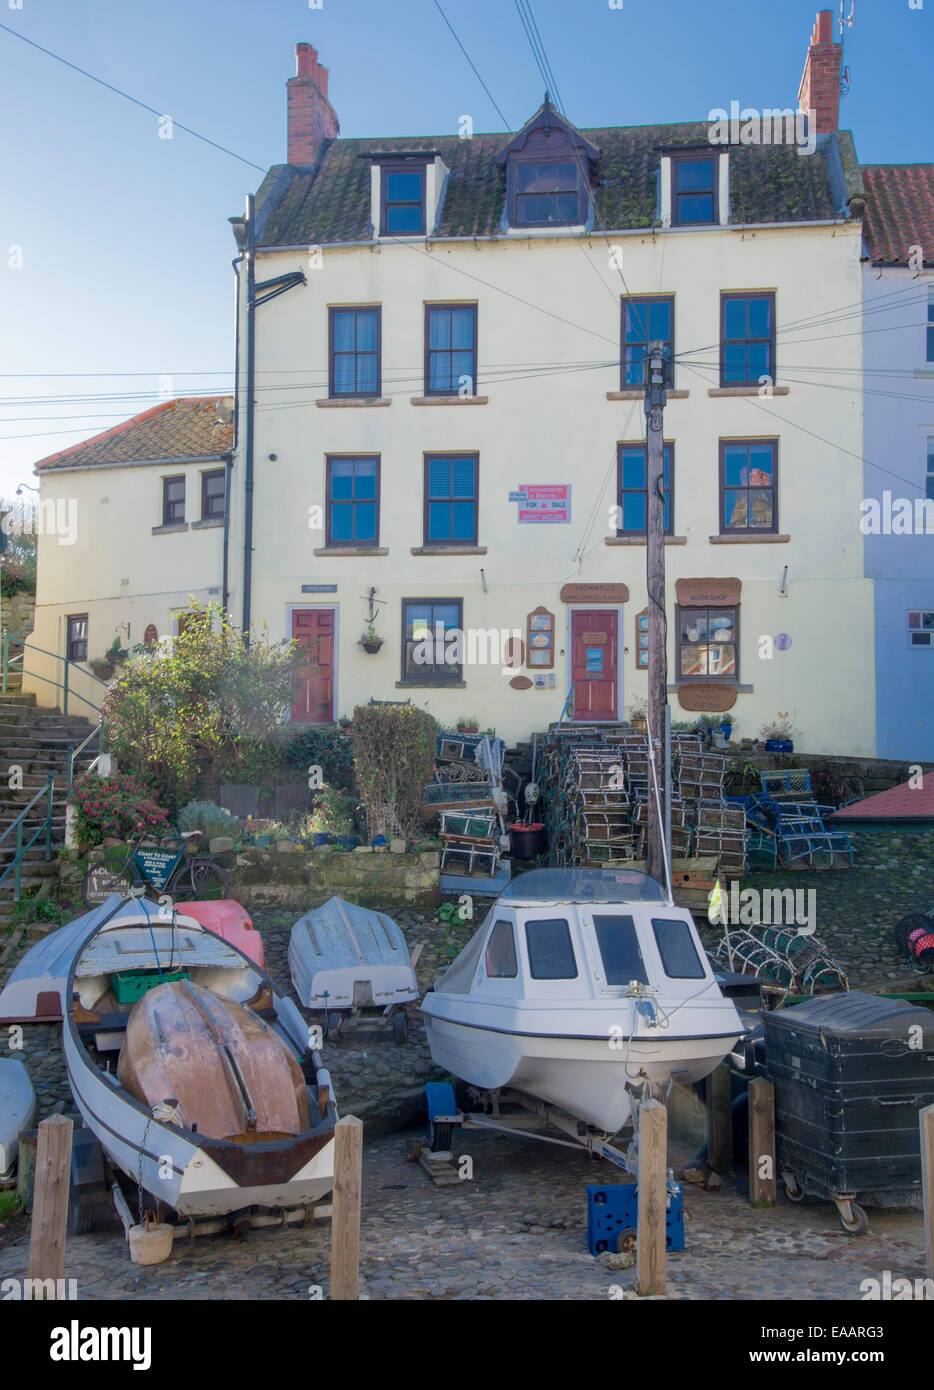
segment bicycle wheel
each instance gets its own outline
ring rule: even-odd
[[[141,877],[133,861],[127,862],[124,855],[112,854],[89,866],[85,876],[82,889],[83,900],[88,909],[100,904],[113,893],[117,893],[122,897],[127,897],[135,887],[141,883]]]
[[[178,901],[186,901],[217,900],[229,898],[230,888],[228,876],[224,870],[218,863],[208,856],[195,856],[181,865],[170,883],[167,891]]]

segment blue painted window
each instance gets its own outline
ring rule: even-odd
[[[718,163],[716,157],[701,158],[677,155],[672,156],[672,221],[674,225],[712,223],[718,221],[717,210],[717,191]]]
[[[382,204],[381,231],[383,235],[419,235],[425,231],[425,166],[382,168]]]
[[[327,525],[326,538],[328,546],[377,546],[379,537],[379,456],[370,456],[361,458],[329,457],[327,463]]]
[[[330,393],[331,397],[348,396],[378,396],[380,389],[380,310],[377,306],[363,309],[330,309]]]
[[[459,456],[425,456],[425,545],[471,545],[477,542],[477,485],[478,462],[476,454]]]
[[[757,295],[722,294],[721,387],[759,385],[761,376],[769,376],[774,384],[775,333],[774,314],[774,293]]]
[[[462,632],[462,600],[402,600],[403,650],[402,679],[416,684],[426,682],[460,682],[462,674],[462,662],[445,659],[459,656],[457,636]]]
[[[721,533],[744,531],[777,532],[777,440],[752,440],[748,441],[721,442]]]
[[[617,535],[645,535],[647,530],[647,495],[646,472],[647,466],[645,446],[620,444],[618,459],[618,504],[620,508],[620,522]],[[664,532],[672,535],[672,507],[673,445],[664,444]]]
[[[670,358],[674,355],[673,329],[674,311],[674,300],[670,297],[638,300],[634,299],[622,300],[621,389],[641,388],[644,384],[644,360],[649,342],[660,341],[667,345]]]
[[[928,288],[926,343],[926,359],[928,363],[934,363],[934,289]]]
[[[429,305],[426,309],[426,370],[425,395],[475,395],[477,365],[476,352],[477,306]]]

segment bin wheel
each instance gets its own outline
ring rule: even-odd
[[[868,1231],[869,1223],[867,1214],[863,1208],[854,1201],[838,1201],[837,1205],[842,1227],[848,1234],[855,1236],[862,1236]]]
[[[394,1015],[392,1029],[394,1042],[401,1044],[406,1042],[407,1036],[407,1020],[404,1012],[399,1012]]]
[[[803,1187],[799,1184],[794,1174],[786,1171],[782,1174],[786,1197],[792,1202],[797,1203],[801,1202],[805,1195]]]

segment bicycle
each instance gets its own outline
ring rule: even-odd
[[[177,901],[225,899],[230,896],[229,879],[223,867],[209,855],[188,855],[189,842],[201,836],[202,831],[196,830],[167,837],[161,841],[148,839],[144,834],[130,844],[127,856],[114,852],[88,867],[81,892],[88,909],[100,904],[115,892],[124,897],[147,895],[156,900],[166,895]],[[179,842],[174,848],[170,847],[172,840]]]

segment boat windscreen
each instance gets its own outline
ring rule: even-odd
[[[503,904],[536,904],[544,902],[592,902],[613,903],[636,902],[667,902],[666,894],[658,882],[648,875],[635,870],[621,869],[608,870],[571,868],[550,868],[529,871],[520,875],[504,890],[498,901]]]

